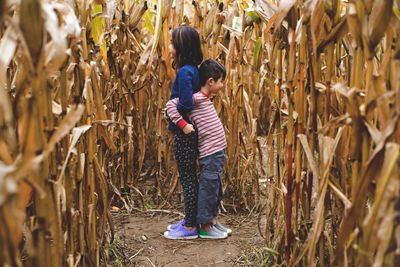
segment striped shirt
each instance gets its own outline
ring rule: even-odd
[[[224,129],[215,109],[215,108],[208,95],[201,91],[193,94],[193,109],[188,118],[191,120],[198,131],[198,142],[199,158],[203,158],[226,148],[226,139]],[[178,97],[168,101],[166,105],[167,114],[173,123],[177,125],[182,129],[188,124],[177,110]]]

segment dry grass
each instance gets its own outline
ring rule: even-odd
[[[102,248],[112,235],[112,222],[109,211],[111,196],[119,198],[129,211],[131,205],[123,197],[123,190],[130,189],[140,196],[137,186],[141,179],[154,179],[156,183],[155,199],[167,200],[177,193],[178,180],[171,149],[171,137],[161,114],[175,75],[168,55],[169,29],[186,22],[197,28],[202,36],[205,56],[216,58],[225,64],[228,70],[226,88],[214,101],[226,130],[228,141],[225,181],[226,207],[264,210],[268,222],[265,231],[266,242],[278,252],[273,258],[288,265],[320,265],[394,266],[399,264],[399,194],[400,38],[399,3],[393,0],[307,1],[259,1],[251,8],[252,1],[175,1],[174,8],[171,1],[150,1],[73,1],[7,0],[0,3],[0,237],[0,262],[13,266],[22,266],[18,245],[21,241],[23,225],[28,229],[24,239],[28,266],[98,265],[107,258]],[[262,140],[266,140],[268,155],[261,154]],[[267,181],[267,188],[259,187],[260,179]]]

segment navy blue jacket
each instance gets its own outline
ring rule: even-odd
[[[193,104],[192,95],[200,90],[200,80],[199,71],[197,66],[191,65],[185,65],[179,68],[171,91],[170,99],[179,98],[179,101],[177,107],[178,112],[180,113],[187,122],[190,122],[187,115],[191,112],[193,108]],[[180,129],[174,123],[170,122],[168,128],[170,131],[175,132]]]

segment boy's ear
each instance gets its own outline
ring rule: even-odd
[[[215,82],[215,81],[211,76],[208,80],[207,78],[206,84],[211,84]]]

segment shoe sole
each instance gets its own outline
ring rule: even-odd
[[[225,233],[229,236],[233,235],[232,234],[232,230],[228,231],[224,231],[218,228],[217,227],[218,230]]]
[[[178,237],[170,236],[168,235],[168,231],[167,231],[165,232],[164,233],[164,237],[171,240],[185,240],[196,239],[199,237],[197,236],[188,236]]]
[[[227,235],[222,236],[224,237],[210,236],[205,236],[199,235],[200,238],[205,239],[215,239],[213,240],[220,239],[225,239],[229,236]]]

